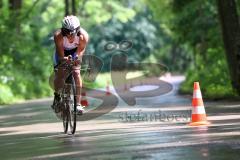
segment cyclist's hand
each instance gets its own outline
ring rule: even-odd
[[[60,59],[59,62],[61,64],[66,64],[69,58],[68,57],[64,57]]]
[[[80,56],[76,56],[75,61],[74,61],[76,66],[81,65],[82,61],[82,57]]]

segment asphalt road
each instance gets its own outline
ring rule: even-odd
[[[63,133],[62,122],[55,116],[50,107],[53,98],[30,101],[24,103],[6,106],[0,106],[0,159],[4,160],[11,159],[15,160],[22,159],[54,159],[58,160],[65,159],[115,159],[136,159],[189,160],[215,159],[218,160],[240,160],[240,102],[205,102],[205,108],[211,125],[199,127],[191,127],[187,125],[190,121],[191,111],[191,96],[181,96],[177,95],[177,91],[179,84],[183,79],[183,77],[165,77],[165,80],[172,84],[173,88],[170,92],[159,96],[137,98],[135,106],[130,106],[116,95],[112,89],[113,95],[106,98],[111,102],[106,109],[102,107],[99,111],[98,107],[102,105],[105,99],[89,98],[90,106],[84,116],[78,118],[77,130],[75,135],[67,135]],[[131,91],[148,91],[157,87],[153,85],[151,86],[140,86],[131,88]]]

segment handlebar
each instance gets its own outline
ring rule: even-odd
[[[60,67],[65,68],[69,68],[69,69],[73,67],[74,66],[80,66],[82,67],[78,69],[80,70],[88,70],[92,69],[87,66],[89,65],[84,65],[84,68],[82,64],[81,66],[82,61],[81,59],[77,59],[73,60],[72,56],[70,55],[65,59],[64,58],[63,62],[61,62],[54,67],[56,69]]]
[[[64,67],[65,68],[71,66],[73,66],[75,64],[77,63],[75,62],[80,62],[76,64],[82,64],[81,63],[81,61],[77,59],[78,60],[73,60],[71,55],[67,56],[69,57],[64,57],[64,59],[62,59],[60,63],[57,64],[54,68]]]

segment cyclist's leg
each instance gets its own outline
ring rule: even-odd
[[[54,80],[54,89],[56,93],[60,94],[60,92],[63,87],[65,79],[66,73],[65,73],[63,68],[59,67],[55,69]],[[56,52],[54,55],[54,66],[56,66],[59,62],[59,60]]]
[[[58,69],[57,71],[55,67],[58,63],[58,58],[56,53],[54,53],[53,56],[53,60],[54,72],[52,80],[53,81],[54,97],[53,103],[51,107],[53,107],[51,108],[55,110],[54,111],[58,113],[60,111],[59,107],[57,107],[61,99],[60,94],[58,93],[60,86],[58,86],[59,84],[59,73]]]
[[[74,66],[73,75],[75,81],[76,87],[76,94],[77,96],[76,95],[77,101],[77,103],[80,104],[81,102],[81,94],[82,82],[80,72],[80,66],[76,66],[75,68]]]
[[[77,114],[81,115],[82,114],[84,110],[83,106],[81,106],[81,96],[82,82],[80,72],[80,66],[76,66],[75,68],[74,66],[73,75],[75,81],[76,87],[76,93],[77,109]]]
[[[76,88],[76,94],[77,96],[76,95],[77,100],[77,104],[81,104],[81,94],[82,82],[80,72],[80,66],[76,66],[74,67],[73,68],[73,76],[75,80]],[[73,59],[76,59],[76,52],[75,52],[71,54]]]

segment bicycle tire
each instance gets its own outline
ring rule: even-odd
[[[68,129],[68,126],[69,118],[68,110],[65,105],[62,111],[63,123],[64,133],[67,133]]]
[[[69,117],[69,116],[68,109],[69,111],[68,106],[68,105],[65,100],[66,100],[66,96],[68,93],[67,94],[68,88],[67,90],[68,85],[69,84],[65,83],[63,89],[61,97],[62,97],[63,102],[62,111],[61,111],[62,113],[63,127],[65,135],[68,131]]]
[[[69,110],[69,123],[70,129],[72,134],[74,134],[76,130],[76,126],[77,112],[77,104],[76,89],[76,85],[75,83],[74,78],[72,75],[71,82],[71,88],[72,92],[70,93],[72,97],[71,100],[72,98],[73,102],[72,105],[74,105],[70,107],[69,105],[68,109],[69,108],[68,112]]]

